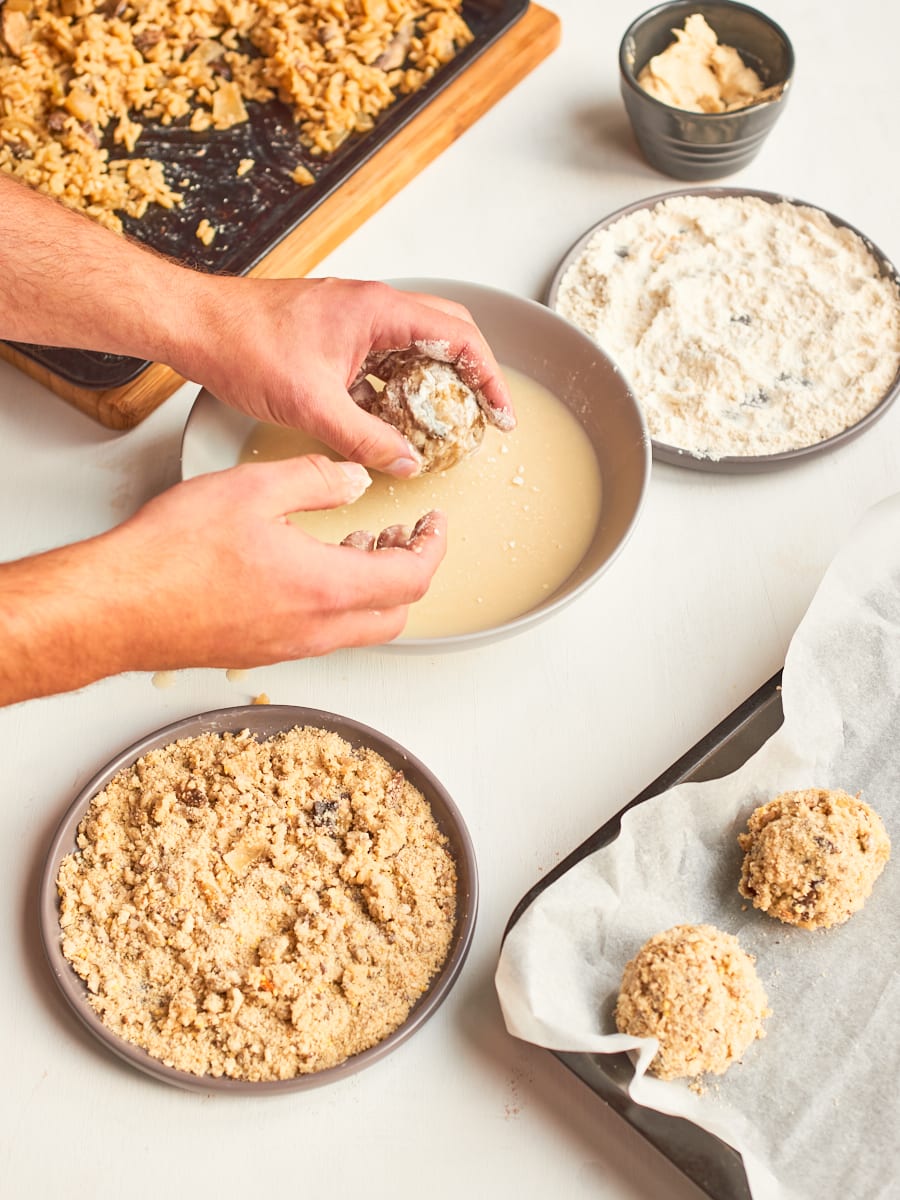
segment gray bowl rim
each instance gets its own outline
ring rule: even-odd
[[[50,970],[73,1014],[102,1045],[120,1059],[157,1081],[193,1092],[239,1095],[276,1095],[308,1090],[340,1081],[376,1063],[405,1042],[437,1011],[458,979],[472,944],[478,912],[479,886],[474,846],[465,821],[448,791],[427,766],[391,737],[361,722],[325,710],[289,705],[247,705],[221,708],[182,718],[145,735],[117,754],[81,788],[63,816],[50,843],[40,880],[39,911],[41,941]],[[248,727],[260,739],[297,726],[313,726],[337,732],[352,744],[370,746],[399,771],[413,770],[432,793],[426,797],[440,828],[448,838],[458,869],[464,865],[470,887],[457,895],[457,921],[448,957],[403,1024],[379,1043],[328,1069],[283,1080],[257,1082],[194,1074],[170,1067],[111,1031],[89,1005],[85,984],[62,953],[56,881],[61,860],[74,849],[78,826],[93,797],[118,773],[149,751],[178,739],[206,733],[240,732]]]
[[[618,53],[619,68],[621,77],[630,89],[659,109],[683,115],[689,114],[692,121],[696,120],[700,124],[714,124],[724,118],[732,118],[741,113],[765,109],[783,102],[786,98],[793,79],[796,65],[796,57],[792,42],[782,27],[778,23],[755,7],[733,0],[719,0],[721,6],[744,11],[772,29],[783,41],[788,59],[788,68],[779,93],[770,99],[725,112],[713,113],[696,112],[679,108],[665,103],[642,88],[627,60],[626,48],[629,38],[633,38],[635,29],[648,18],[669,9],[680,7],[696,9],[684,0],[666,0],[637,16],[628,26],[621,40]]]
[[[643,431],[644,460],[642,485],[634,513],[616,548],[599,569],[566,594],[546,600],[542,605],[506,622],[488,629],[440,637],[401,638],[371,648],[390,653],[439,653],[471,650],[506,639],[535,626],[555,615],[590,589],[621,554],[632,535],[642,513],[650,483],[651,447],[645,419],[631,387],[605,351],[585,333],[546,304],[496,287],[448,277],[397,277],[381,281],[399,290],[444,295],[449,291],[489,296],[501,302],[538,310],[548,318],[563,323],[587,342],[594,353],[599,351],[622,381]],[[179,462],[184,463],[185,445],[198,395],[189,413],[182,433]]]
[[[750,456],[724,456],[719,459],[700,458],[681,448],[651,439],[654,461],[711,473],[738,474],[762,472],[791,466],[812,456],[832,450],[858,436],[885,414],[900,392],[900,367],[879,402],[855,424],[830,437],[809,446],[773,454]],[[876,260],[883,275],[891,278],[900,293],[900,273],[895,265],[873,241],[854,225],[814,203],[777,192],[747,188],[715,187],[694,187],[666,191],[619,208],[590,227],[566,252],[555,271],[547,290],[547,305],[554,310],[560,284],[565,273],[595,233],[634,212],[649,208],[669,199],[683,196],[732,197],[756,197],[772,204],[783,202],[816,210],[825,216],[837,227],[847,229],[859,237]]]

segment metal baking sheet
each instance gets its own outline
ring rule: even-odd
[[[627,1055],[550,1052],[681,1171],[712,1200],[752,1200],[740,1155],[730,1146],[685,1119],[669,1116],[634,1103],[626,1091],[634,1070]],[[587,856],[613,841],[619,832],[623,814],[631,808],[681,783],[711,780],[730,774],[757,752],[783,722],[780,670],[718,725],[561,862],[521,899],[506,926],[507,933],[541,892]]]
[[[831,437],[807,447],[766,455],[725,456],[719,459],[702,458],[683,449],[651,438],[653,458],[657,461],[706,472],[732,474],[757,473],[790,466],[811,456],[832,450],[859,435],[884,414],[900,392],[900,369],[876,406],[852,426]],[[719,187],[677,189],[655,195],[621,208],[605,217],[587,230],[569,250],[556,269],[548,288],[546,302],[554,311],[562,279],[571,264],[579,257],[594,234],[636,211],[653,208],[658,204],[674,197],[695,195],[714,198],[733,197],[755,197],[770,203],[783,202],[815,209],[822,213],[836,226],[846,228],[860,237],[874,257],[882,276],[891,279],[900,292],[900,272],[887,256],[861,231],[846,221],[811,202],[765,190]]]
[[[247,103],[249,120],[224,131],[193,132],[184,127],[147,123],[132,156],[115,147],[115,157],[151,157],[165,163],[167,176],[184,196],[183,207],[171,211],[152,206],[141,220],[122,218],[127,235],[185,264],[207,272],[240,275],[248,272],[502,35],[526,12],[529,0],[463,0],[462,14],[475,38],[416,92],[400,98],[380,116],[371,132],[350,137],[332,156],[315,157],[299,145],[297,130],[288,107],[279,102]],[[149,366],[148,362],[126,356],[11,342],[19,352],[75,386],[103,390],[126,385]],[[217,230],[216,238],[208,248],[194,234],[201,218],[207,217]],[[289,176],[299,163],[315,175],[314,184],[300,188]],[[237,178],[236,168],[243,158],[255,159],[254,170]]]

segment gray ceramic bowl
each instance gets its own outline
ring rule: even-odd
[[[571,409],[586,431],[596,453],[602,481],[602,503],[598,527],[583,560],[568,579],[538,607],[506,623],[472,633],[440,637],[398,639],[384,649],[430,653],[472,648],[525,630],[550,617],[586,591],[611,566],[633,531],[642,507],[650,472],[650,443],[643,417],[628,385],[608,356],[584,333],[542,304],[488,287],[449,279],[419,278],[390,281],[398,289],[441,295],[467,306],[499,361],[544,385]],[[189,417],[182,442],[182,476],[186,478],[234,465],[254,422],[219,403],[209,392],[200,393]]]
[[[648,162],[663,173],[678,179],[702,181],[724,177],[746,166],[754,158],[786,104],[794,68],[794,52],[786,33],[763,13],[741,3],[694,3],[690,0],[679,0],[657,6],[636,19],[625,33],[619,51],[620,83],[622,95],[636,138]],[[637,77],[650,59],[664,50],[673,40],[672,29],[683,28],[687,16],[701,13],[722,42],[738,50],[746,63],[757,71],[766,86],[783,85],[778,98],[728,113],[693,113],[667,105],[646,93],[637,83]]]
[[[340,1080],[375,1063],[403,1043],[429,1019],[445,999],[463,967],[474,933],[478,900],[477,870],[473,844],[463,819],[450,795],[426,766],[388,736],[351,719],[320,710],[281,705],[265,705],[219,709],[180,720],[149,735],[121,752],[86,784],[73,801],[53,838],[42,874],[40,920],[42,940],[52,974],[75,1015],[104,1046],[132,1066],[162,1082],[196,1092],[263,1095],[306,1090]],[[56,881],[61,860],[75,849],[77,828],[92,799],[120,771],[151,750],[179,739],[207,733],[237,732],[248,728],[260,740],[296,726],[310,725],[338,733],[354,747],[365,746],[376,751],[423,793],[448,844],[457,866],[457,921],[450,950],[443,966],[401,1027],[381,1042],[334,1067],[288,1080],[256,1082],[193,1075],[170,1067],[114,1034],[104,1025],[88,1002],[85,984],[62,954]]]

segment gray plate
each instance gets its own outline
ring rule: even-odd
[[[451,797],[427,767],[392,739],[359,722],[321,710],[283,705],[256,705],[220,709],[182,719],[147,736],[121,752],[87,783],[75,798],[53,838],[42,875],[40,893],[40,924],[43,943],[52,974],[76,1016],[105,1047],[134,1067],[160,1081],[192,1091],[240,1094],[279,1094],[308,1089],[341,1080],[373,1064],[402,1044],[431,1017],[446,997],[462,969],[474,934],[478,897],[477,871],[473,845],[462,816]],[[62,954],[56,881],[61,860],[75,849],[77,828],[91,800],[119,772],[147,752],[178,739],[207,733],[238,732],[247,728],[260,740],[296,726],[310,725],[340,734],[354,747],[365,746],[379,753],[425,795],[441,832],[446,836],[457,867],[457,921],[450,950],[443,966],[402,1026],[376,1045],[331,1068],[286,1080],[255,1082],[195,1075],[168,1067],[139,1048],[123,1040],[105,1026],[88,1002],[86,986]]]
[[[651,439],[653,458],[658,461],[702,471],[717,473],[748,473],[761,472],[792,465],[813,455],[831,450],[856,437],[882,416],[900,391],[900,369],[877,405],[855,424],[838,434],[810,446],[770,455],[744,456],[726,456],[716,460],[698,457],[685,450]],[[673,197],[692,195],[713,197],[755,197],[770,203],[784,202],[819,210],[836,226],[846,228],[859,236],[876,259],[882,276],[891,279],[900,292],[900,276],[897,269],[882,251],[854,226],[815,204],[773,192],[751,189],[715,187],[679,189],[658,194],[619,209],[592,226],[569,250],[559,265],[548,288],[547,305],[555,311],[558,293],[563,275],[583,250],[594,233],[611,225],[621,218],[639,210],[653,208],[656,204]]]

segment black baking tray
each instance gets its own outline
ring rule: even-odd
[[[162,161],[170,184],[184,195],[183,207],[171,211],[152,206],[140,220],[122,218],[127,235],[185,264],[207,272],[240,275],[250,272],[267,254],[502,35],[525,14],[530,0],[463,0],[462,15],[474,35],[473,40],[414,94],[400,98],[379,116],[372,130],[350,138],[330,157],[315,157],[302,147],[289,109],[278,101],[246,104],[250,119],[228,130],[195,133],[183,126],[144,123],[144,132],[131,156],[107,140],[117,159],[150,157]],[[90,389],[111,389],[130,383],[150,365],[147,361],[118,355],[22,343],[9,343],[19,352],[71,384]],[[203,216],[217,228],[215,240],[205,247],[194,234]],[[289,176],[299,163],[315,175],[315,183],[300,188]],[[254,169],[239,179],[235,170],[243,158],[255,159]]]
[[[683,1118],[672,1117],[638,1105],[628,1097],[627,1088],[634,1071],[627,1053],[602,1055],[552,1051],[553,1055],[713,1200],[752,1200],[741,1156],[727,1144]],[[620,831],[621,818],[629,809],[679,784],[721,778],[742,766],[782,724],[781,675],[779,671],[551,871],[519,901],[506,927],[507,934],[533,901],[550,885],[588,855],[612,842]]]

